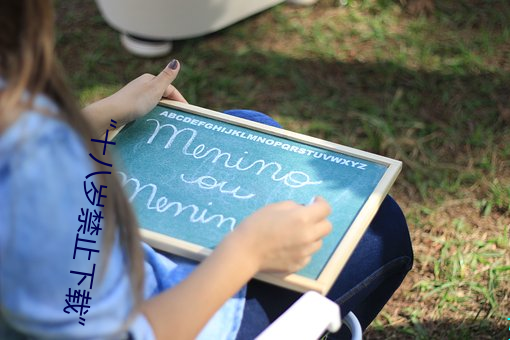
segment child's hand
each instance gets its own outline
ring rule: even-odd
[[[97,136],[101,136],[109,127],[111,119],[115,120],[119,126],[126,124],[146,114],[157,105],[158,101],[165,98],[187,103],[185,99],[172,83],[177,76],[181,66],[177,60],[173,60],[162,72],[156,76],[149,74],[143,74],[129,83],[112,95],[89,105],[82,111],[91,124],[94,131]]]
[[[317,197],[312,205],[303,206],[291,201],[282,202],[270,205],[256,212],[241,223],[234,232],[244,245],[249,258],[253,259],[259,271],[267,271],[291,273],[301,269],[310,261],[311,257],[322,245],[322,240],[332,229],[331,223],[326,218],[332,210],[329,205],[324,199]]]
[[[127,123],[148,113],[163,97],[169,99],[187,103],[186,99],[182,95],[172,83],[178,75],[180,69],[180,65],[178,61],[174,59],[156,76],[146,73],[133,80],[111,96],[119,106],[124,108],[125,116],[122,123]]]
[[[310,206],[302,206],[296,203],[287,201],[270,205],[256,212],[245,220],[219,244],[217,248],[183,281],[171,289],[166,290],[152,298],[143,302],[141,309],[149,321],[157,338],[194,338],[218,309],[259,271],[275,271],[288,273],[296,271],[305,265],[310,260],[310,255],[320,248],[324,236],[330,232],[332,226],[326,219],[330,212],[330,207],[324,199],[318,198]]]

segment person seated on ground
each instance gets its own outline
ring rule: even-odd
[[[0,338],[88,338],[179,339],[202,338],[249,339],[256,335],[293,303],[301,295],[287,290],[251,280],[256,273],[263,271],[292,273],[306,265],[312,254],[320,248],[322,238],[332,230],[327,218],[332,208],[320,197],[307,207],[290,201],[272,204],[262,208],[241,222],[201,264],[155,251],[141,241],[134,213],[115,175],[97,174],[107,191],[106,202],[99,215],[104,217],[102,228],[80,245],[80,210],[91,207],[83,191],[84,176],[102,170],[88,155],[102,153],[91,140],[105,132],[112,118],[120,125],[141,117],[152,109],[162,97],[186,102],[172,83],[181,67],[175,59],[156,76],[142,75],[114,94],[79,111],[66,84],[54,54],[52,1],[6,0],[0,4],[0,194],[4,199],[0,209]],[[412,250],[405,218],[394,200],[388,196],[328,296],[340,304],[343,314],[353,311],[366,328],[400,284],[412,265]],[[228,113],[274,125],[278,124],[259,112],[241,110]],[[108,153],[100,160],[111,163]]]

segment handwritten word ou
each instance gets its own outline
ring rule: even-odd
[[[292,170],[281,176],[282,166],[279,162],[268,162],[261,159],[250,162],[245,161],[243,156],[239,157],[235,163],[230,163],[233,157],[231,153],[222,151],[221,149],[214,147],[207,149],[205,144],[197,144],[191,152],[189,150],[198,133],[195,129],[189,128],[178,129],[177,127],[171,124],[160,125],[159,120],[150,118],[145,121],[151,121],[156,122],[156,127],[153,133],[148,140],[146,144],[151,144],[155,138],[163,128],[170,128],[172,132],[164,148],[166,149],[170,148],[178,136],[187,132],[187,139],[186,143],[182,149],[182,153],[187,156],[191,156],[196,159],[201,159],[211,155],[213,156],[211,163],[218,163],[222,158],[222,163],[225,168],[232,168],[241,171],[247,171],[251,169],[255,170],[259,169],[254,173],[258,176],[265,172],[270,173],[270,178],[276,182],[282,182],[286,185],[292,188],[299,188],[308,185],[317,185],[322,183],[322,181],[313,181],[308,174],[301,171],[296,171]]]
[[[133,177],[128,179],[125,173],[119,171],[117,172],[121,179],[121,183],[123,187],[127,187],[130,183],[134,184],[134,190],[128,199],[132,203],[140,193],[145,190],[149,192],[149,196],[146,203],[146,208],[150,210],[154,210],[159,213],[164,213],[173,208],[173,216],[176,217],[189,213],[188,219],[190,223],[196,223],[207,224],[211,222],[216,223],[216,227],[219,228],[225,225],[231,232],[237,223],[236,219],[232,217],[226,217],[221,214],[210,214],[207,208],[202,209],[198,206],[194,204],[184,205],[182,202],[172,201],[167,197],[162,195],[158,197],[154,205],[153,202],[158,192],[158,188],[154,183],[149,183],[142,186],[141,185],[139,180]],[[212,203],[208,203],[208,206],[212,206]]]
[[[197,178],[193,180],[188,180],[184,178],[184,173],[180,177],[183,182],[190,184],[198,184],[199,188],[208,190],[218,188],[220,193],[227,194],[231,194],[234,198],[241,199],[248,199],[253,198],[256,194],[238,195],[238,191],[242,188],[239,186],[234,189],[227,190],[225,187],[228,183],[225,181],[218,182],[214,177],[210,176],[202,176]]]

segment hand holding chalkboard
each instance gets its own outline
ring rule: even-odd
[[[178,61],[174,59],[156,76],[146,73],[131,81],[119,90],[110,96],[104,98],[89,105],[83,109],[83,113],[87,116],[94,130],[101,136],[106,129],[110,129],[110,120],[113,119],[121,126],[145,115],[160,101],[162,97],[184,103],[188,103],[182,95],[172,83],[178,75],[180,69],[180,65]]]
[[[312,255],[319,250],[322,244],[322,240],[332,229],[331,223],[326,219],[331,211],[329,204],[323,199],[318,197],[313,204],[306,206],[291,201],[287,201],[271,204],[257,211],[241,222],[234,233],[238,233],[248,252],[254,254],[259,271],[292,273],[299,270],[309,263]]]

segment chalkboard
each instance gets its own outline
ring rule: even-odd
[[[163,101],[148,114],[125,127],[114,137],[118,173],[125,191],[134,206],[145,240],[154,247],[198,260],[203,259],[244,218],[267,204],[290,199],[306,205],[317,195],[324,197],[333,207],[329,219],[333,225],[333,230],[324,240],[322,248],[313,256],[311,262],[299,272],[285,277],[260,273],[257,278],[299,291],[315,290],[325,294],[344,265],[400,171],[401,163],[395,160],[281,129],[263,125],[191,105],[167,101]]]

